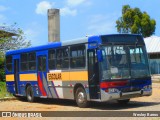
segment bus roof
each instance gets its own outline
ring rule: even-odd
[[[76,44],[87,43],[88,42],[88,38],[87,37],[85,38],[81,38],[77,39],[69,40],[64,41],[56,42],[49,43],[45,45],[36,46],[27,48],[25,48],[17,50],[11,50],[7,52],[6,51],[6,55],[17,54],[26,52],[37,51],[49,49],[53,48],[57,48],[63,46],[72,45]]]
[[[98,35],[92,36],[81,38],[69,40],[57,42],[49,43],[46,45],[37,46],[33,47],[25,48],[17,50],[13,50],[6,52],[6,55],[18,54],[21,53],[35,51],[45,50],[47,49],[56,48],[69,45],[73,45],[78,44],[86,43],[90,42],[88,43],[96,42],[101,43],[102,41],[101,42],[101,37],[105,37],[118,36],[135,36],[133,37],[137,36],[141,36],[142,35],[132,34],[110,34],[106,35]]]

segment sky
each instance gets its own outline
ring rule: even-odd
[[[17,23],[16,27],[22,29],[27,39],[31,41],[32,46],[42,45],[44,44],[48,44],[48,24],[47,9],[56,8],[60,9],[60,39],[61,41],[84,37],[88,35],[112,34],[117,33],[116,27],[116,20],[122,15],[121,10],[122,12],[122,6],[129,4],[132,8],[136,7],[140,8],[141,11],[145,11],[149,14],[151,18],[156,20],[156,25],[155,36],[160,36],[160,14],[159,10],[160,0],[0,0],[0,25],[1,27],[4,23],[9,26]]]

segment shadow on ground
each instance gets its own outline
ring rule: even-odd
[[[160,102],[143,102],[135,101],[131,101],[127,104],[123,105],[124,104],[119,104],[115,101],[110,101],[108,102],[90,102],[89,108],[100,110],[125,110],[133,108],[146,107],[150,106],[159,105],[160,103]],[[57,99],[39,98],[34,102],[37,103],[49,105],[54,105],[67,106],[78,107],[75,101],[73,100],[69,100]],[[19,98],[19,100],[23,102],[27,102],[25,98]]]

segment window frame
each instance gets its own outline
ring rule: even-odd
[[[56,69],[56,49],[50,49],[48,50],[48,68],[49,70],[55,70]],[[50,53],[51,51],[54,51],[54,58],[52,59],[50,58]],[[54,61],[54,64],[53,64],[54,66],[53,66],[53,69],[52,68],[50,68],[50,61],[52,61],[53,62]],[[52,60],[54,60],[52,61]]]
[[[37,61],[36,52],[34,51],[31,52],[23,53],[20,54],[20,71],[23,72],[30,72],[38,70],[37,69]],[[34,59],[30,60],[30,58],[29,58],[31,54],[34,54]],[[27,66],[25,70],[22,70],[22,68],[23,64],[27,64],[25,65]],[[25,53],[27,57],[26,56],[27,60],[23,60],[23,58],[22,58]],[[32,70],[30,66],[31,62],[33,66],[31,66],[35,68]]]
[[[7,55],[9,56],[6,56],[6,62],[5,60],[6,66],[5,67],[7,72],[11,72],[9,73],[13,72],[13,56],[11,55]],[[7,65],[11,65],[11,70],[9,71],[7,67]],[[7,58],[8,57],[11,57],[11,60],[8,64]]]
[[[86,45],[84,44],[78,44],[80,45],[76,45],[70,46],[70,69],[85,69],[86,67],[86,51],[87,53],[86,49]],[[83,66],[81,67],[77,66],[78,64],[77,65],[77,60],[83,61],[82,62]],[[76,66],[74,67],[72,66],[72,62],[73,58],[76,62]],[[77,51],[77,55],[73,57],[72,56],[72,51]],[[79,53],[81,52],[82,52],[80,56]],[[78,49],[78,47],[80,48],[82,49]],[[73,50],[71,49],[74,48]]]
[[[56,69],[60,69],[65,70],[70,69],[70,47],[69,46],[65,46],[61,48],[57,48],[56,51]],[[64,67],[64,63],[65,59],[68,59],[68,66],[66,67]],[[65,56],[64,58],[64,53],[65,55],[64,50],[67,50],[68,48],[68,56]],[[61,53],[61,55],[62,56],[58,57],[58,51],[62,52]],[[57,67],[58,63],[59,61],[60,63],[60,68]]]

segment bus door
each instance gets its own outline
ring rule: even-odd
[[[47,75],[48,69],[47,65],[48,67],[48,61],[47,63],[48,59],[47,61],[48,56],[47,58],[48,52],[46,51],[42,51],[44,52],[38,52],[37,55],[37,75],[38,85],[41,98],[42,97],[50,97],[50,98],[52,97],[51,92],[48,86]]]
[[[88,50],[88,77],[89,87],[90,99],[100,99],[100,93],[99,78],[99,69],[98,62],[96,56],[96,51],[94,50]]]
[[[15,94],[18,94],[18,85],[19,81],[18,83],[19,79],[19,59],[14,59],[14,74],[15,88]]]

